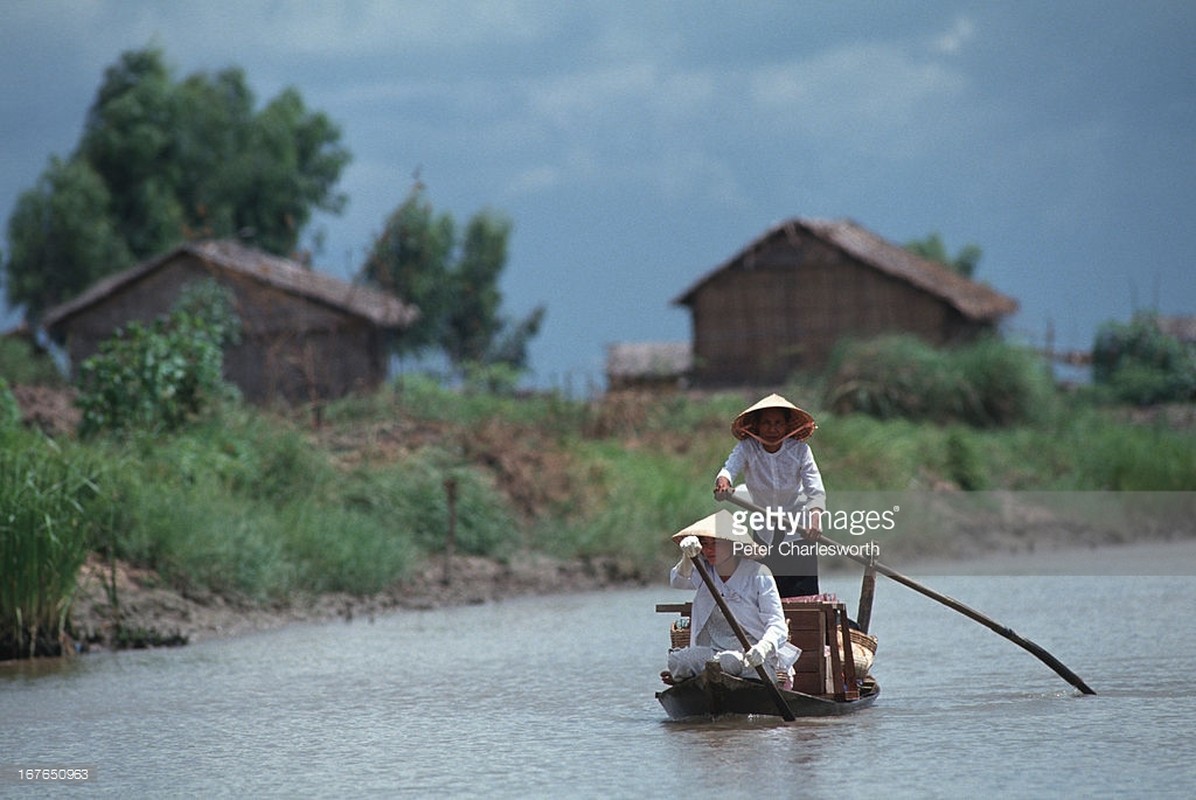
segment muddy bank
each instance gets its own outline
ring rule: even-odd
[[[274,629],[291,623],[366,618],[401,609],[423,609],[486,603],[513,597],[647,585],[647,578],[614,559],[561,560],[531,554],[509,564],[477,557],[455,556],[447,581],[444,561],[431,561],[400,585],[378,594],[362,597],[342,593],[293,598],[284,603],[264,603],[206,592],[181,592],[167,586],[156,573],[117,562],[114,573],[112,565],[93,556],[83,567],[71,613],[72,636],[67,646],[76,652],[91,652],[128,647],[171,646]]]

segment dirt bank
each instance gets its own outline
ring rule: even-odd
[[[444,562],[430,562],[398,587],[364,598],[342,594],[325,594],[272,604],[205,593],[184,593],[168,587],[154,572],[117,563],[115,567],[115,609],[112,602],[113,566],[93,556],[82,569],[71,615],[75,637],[71,644],[77,651],[94,651],[125,647],[170,646],[273,629],[296,622],[364,618],[400,609],[423,609],[484,603],[513,597],[645,585],[643,578],[630,574],[614,560],[563,561],[533,554],[510,564],[469,556],[454,557],[447,582]]]

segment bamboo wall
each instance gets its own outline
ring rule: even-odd
[[[972,338],[984,328],[967,321],[957,310],[938,298],[850,258],[838,250],[816,240],[800,239],[774,241],[715,275],[693,295],[692,309],[696,383],[708,386],[781,383],[799,369],[823,369],[835,345],[844,337],[866,337],[895,332],[912,333],[935,345]]]
[[[191,257],[181,257],[86,309],[70,320],[66,344],[73,368],[98,351],[99,344],[131,320],[147,323],[170,312],[186,284],[211,277],[232,290],[243,328],[241,342],[225,350],[224,378],[238,387],[248,401],[265,404],[276,400],[303,402],[340,397],[354,390],[373,388],[386,378],[383,333],[362,319],[321,304],[274,289],[248,277],[212,268]]]

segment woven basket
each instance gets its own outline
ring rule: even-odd
[[[670,644],[671,648],[683,648],[689,646],[690,642],[690,630],[688,626],[688,619],[685,619],[685,627],[680,626],[681,620],[674,620],[670,628]]]
[[[877,638],[852,628],[849,632],[852,649],[852,654],[857,676],[862,677],[868,674],[874,660],[877,647]]]

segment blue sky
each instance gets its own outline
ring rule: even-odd
[[[33,185],[52,155],[70,154],[104,69],[124,50],[159,43],[179,75],[240,65],[262,104],[289,84],[339,124],[354,158],[338,187],[350,196],[345,214],[315,220],[326,241],[316,267],[344,278],[354,273],[387,214],[401,202],[417,169],[431,203],[462,221],[487,206],[510,215],[515,225],[503,288],[512,315],[546,304],[547,322],[531,353],[536,384],[580,389],[599,383],[607,343],[689,338],[689,314],[670,302],[694,280],[777,222],[793,216],[848,217],[899,244],[939,231],[952,253],[973,242],[985,252],[976,276],[1019,300],[1022,310],[1006,325],[1009,336],[1040,345],[1050,325],[1061,348],[1088,348],[1098,324],[1150,306],[1168,314],[1196,313],[1196,227],[1190,222],[1196,199],[1196,3],[1179,0],[827,2],[356,2],[80,0],[3,0],[0,48],[0,216],[6,224],[18,194]]]

